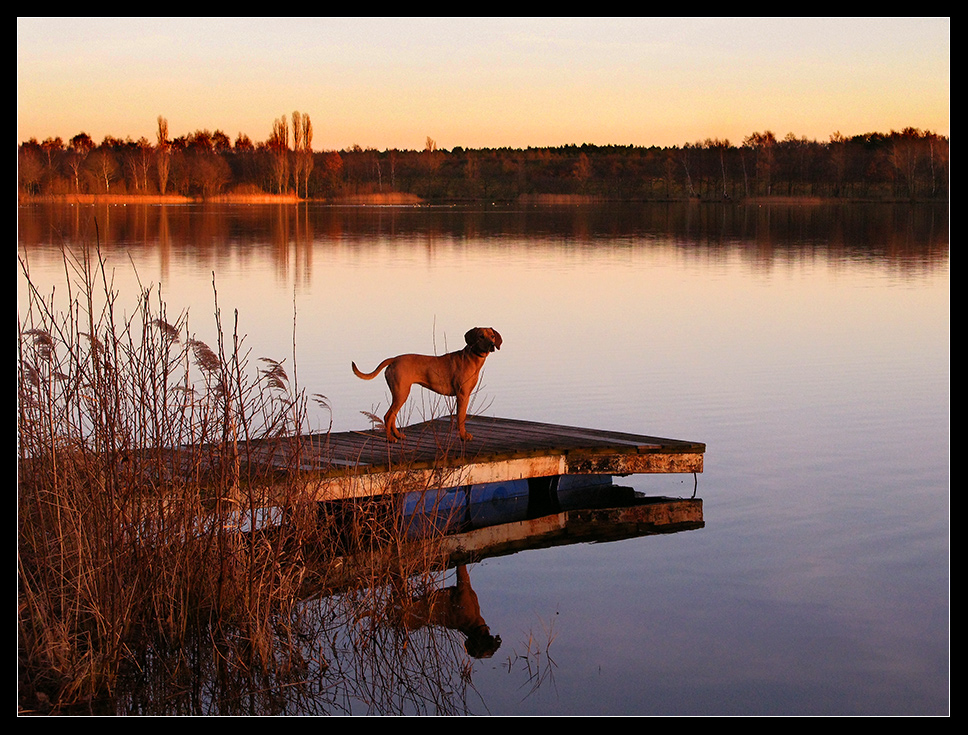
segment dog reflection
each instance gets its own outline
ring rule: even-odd
[[[465,636],[465,651],[474,658],[490,658],[501,645],[501,636],[492,636],[486,623],[481,615],[477,596],[471,586],[466,565],[460,565],[456,568],[457,576],[456,585],[432,591],[398,606],[396,613],[397,623],[408,630],[416,630],[427,625],[435,625],[459,631]]]

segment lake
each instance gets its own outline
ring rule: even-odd
[[[313,424],[338,431],[370,428],[364,412],[384,413],[387,386],[353,377],[350,361],[369,371],[385,357],[407,352],[436,353],[462,348],[466,329],[491,325],[503,335],[503,348],[488,359],[474,410],[484,414],[705,442],[705,470],[700,476],[631,476],[620,481],[647,495],[695,495],[703,500],[704,528],[679,533],[521,552],[470,565],[468,572],[483,615],[504,643],[492,658],[471,661],[476,712],[502,715],[944,715],[950,708],[950,296],[948,207],[892,204],[782,205],[660,204],[563,206],[356,207],[201,204],[104,206],[24,205],[18,211],[19,248],[42,291],[64,281],[61,247],[94,243],[96,219],[103,256],[121,295],[118,307],[132,309],[141,283],[159,288],[171,314],[188,311],[190,330],[203,340],[214,339],[216,301],[230,332],[236,319],[253,356],[284,360],[307,392],[326,395],[331,410],[314,407]],[[415,390],[407,419],[420,421],[431,399]],[[528,657],[537,640],[544,653]]]

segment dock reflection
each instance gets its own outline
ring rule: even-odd
[[[410,493],[403,497],[404,528],[411,539],[443,534],[442,543],[450,566],[525,550],[577,543],[602,542],[704,528],[702,500],[698,498],[679,498],[642,496],[631,488],[615,485],[610,475],[566,475]]]
[[[491,633],[471,582],[469,566],[486,559],[528,550],[581,543],[604,542],[704,528],[702,499],[644,496],[629,487],[616,485],[611,475],[566,475],[410,492],[374,499],[368,508],[351,501],[325,504],[327,517],[353,530],[345,538],[345,554],[336,587],[330,587],[324,595],[359,586],[362,576],[383,580],[389,597],[369,610],[367,617],[407,634],[444,630],[462,634],[465,652],[475,658],[489,658],[501,646],[501,637]],[[361,528],[387,526],[387,517],[370,526],[359,517],[396,512],[401,536],[382,548],[370,533],[360,533]],[[457,582],[445,587],[442,576],[421,574],[418,585],[406,568],[416,559],[432,560],[430,565],[437,570],[455,569]],[[383,567],[384,573],[371,576],[375,567]],[[329,573],[327,580],[331,585],[336,579]]]
[[[502,645],[500,636],[491,635],[471,583],[467,565],[485,559],[527,550],[580,543],[603,542],[704,528],[702,500],[694,498],[646,497],[627,487],[615,485],[611,475],[566,475],[407,493],[401,497],[403,528],[407,537],[416,541],[432,537],[439,546],[443,566],[456,568],[456,585],[432,590],[393,607],[392,621],[408,630],[433,625],[461,632],[465,637],[466,653],[476,658],[488,658]]]
[[[500,637],[490,633],[470,581],[468,566],[486,559],[530,550],[582,543],[597,543],[704,528],[702,499],[643,495],[628,487],[616,485],[611,475],[565,475],[413,492],[372,498],[367,505],[359,500],[321,503],[321,515],[340,529],[325,538],[338,538],[342,554],[338,569],[329,564],[325,574],[306,576],[323,581],[323,586],[305,590],[308,597],[326,596],[381,580],[390,598],[371,613],[402,632],[434,628],[461,632],[468,655],[488,658],[500,645]],[[456,585],[443,587],[440,576],[426,573],[432,569],[439,571],[456,569]],[[414,569],[420,569],[421,584],[413,585]],[[384,536],[390,526],[399,530]]]

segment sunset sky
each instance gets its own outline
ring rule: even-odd
[[[167,117],[172,138],[201,129],[222,130],[232,139],[242,132],[258,143],[269,137],[274,120],[297,110],[312,117],[315,150],[361,147],[422,149],[428,136],[441,148],[520,147],[577,144],[672,146],[718,137],[737,144],[755,130],[825,141],[834,132],[850,135],[915,127],[949,136],[950,18],[670,18],[18,18],[18,142],[59,136],[66,141],[83,130],[99,143],[105,136],[155,139],[158,115]]]

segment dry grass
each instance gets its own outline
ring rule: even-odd
[[[334,200],[338,203],[343,204],[368,205],[380,205],[384,206],[395,205],[417,205],[423,203],[423,200],[412,194],[401,192],[384,192],[380,193],[374,192],[342,196]]]
[[[386,624],[387,613],[421,587],[440,583],[439,547],[405,544],[392,497],[325,508],[301,500],[299,439],[307,429],[307,397],[292,380],[284,361],[266,358],[251,362],[236,322],[226,331],[213,287],[217,341],[210,345],[194,337],[186,316],[172,317],[158,294],[146,288],[133,315],[120,316],[111,277],[96,246],[88,252],[64,255],[69,288],[62,308],[32,286],[27,260],[20,261],[29,286],[29,304],[19,318],[18,411],[18,686],[21,711],[218,714],[459,712],[465,709],[470,676],[460,643],[445,631],[407,632]],[[240,533],[240,525],[255,524],[263,510],[263,490],[271,483],[281,509],[269,528]],[[290,467],[270,469],[260,458],[277,447],[294,460]]]

